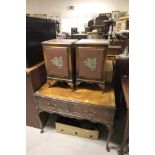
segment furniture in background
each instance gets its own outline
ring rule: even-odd
[[[90,20],[89,22],[88,20],[88,27],[85,27],[85,33],[90,32],[93,30],[94,20]]]
[[[28,14],[27,12],[26,16],[38,18],[42,18],[47,19],[48,18],[48,14]]]
[[[74,34],[71,36],[73,40],[74,39],[79,39],[77,40],[83,39],[87,39],[87,37],[88,35],[84,33],[80,33],[82,34]]]
[[[42,42],[44,54],[45,62],[47,73],[47,78],[49,86],[50,87],[57,81],[63,81],[67,82],[70,87],[73,88],[74,84],[75,76],[74,78],[75,72],[74,73],[75,69],[74,67],[76,65],[72,63],[75,63],[75,59],[74,54],[75,52],[74,43],[78,40],[74,39],[52,39],[54,40],[50,40]]]
[[[56,30],[59,34],[60,30],[60,22],[56,20],[55,25],[56,23]]]
[[[110,139],[112,135],[113,129],[113,121],[115,110],[115,103],[114,92],[110,85],[107,87],[104,93],[102,93],[96,85],[84,85],[81,84],[78,89],[74,91],[66,85],[62,83],[56,83],[58,84],[53,87],[49,88],[48,84],[44,84],[39,90],[34,93],[34,95],[36,99],[37,104],[38,116],[40,119],[40,123],[41,133],[43,133],[44,123],[40,116],[42,112],[55,113],[66,117],[73,118],[81,120],[88,120],[92,122],[104,124],[108,129],[109,133],[108,134],[106,146],[107,151],[110,151],[109,144]]]
[[[125,125],[124,134],[121,146],[120,145],[119,155],[124,155],[125,151],[129,151],[130,150],[125,150],[125,146],[126,146],[129,139],[129,77],[127,76],[123,76],[121,79],[121,83],[122,89],[121,94],[121,98],[120,102],[124,101],[122,100],[124,96],[125,101],[126,111]]]
[[[108,39],[109,26],[103,21],[106,21],[110,19],[106,16],[104,15],[106,14],[100,14],[97,18],[96,16],[94,27],[93,25],[93,29],[96,29],[99,35],[100,33],[102,36],[102,38],[107,39]]]
[[[129,30],[129,16],[127,16],[119,18],[116,22],[115,31],[125,30]]]
[[[109,16],[108,18],[105,14],[99,14],[98,18],[97,16],[95,20],[95,25],[104,25],[104,20],[109,20]]]
[[[76,86],[78,86],[81,82],[94,83],[98,84],[101,87],[102,91],[105,87],[105,62],[107,53],[107,49],[109,44],[109,41],[108,40],[100,39],[83,39],[81,40],[80,40],[75,43],[76,47]]]
[[[26,16],[26,67],[30,67],[44,60],[42,46],[41,47],[41,42],[47,40],[51,39],[55,39],[56,38],[56,34],[55,21],[47,19],[32,17]]]
[[[26,125],[37,128],[40,128],[39,119],[38,114],[37,116],[36,106],[35,97],[34,99],[33,93],[37,90],[45,83],[46,83],[46,71],[44,62],[41,62],[37,64],[30,68],[26,68]],[[44,113],[43,112],[41,116],[44,121],[48,118],[48,114]]]
[[[122,46],[113,46],[109,45],[107,51],[107,56],[115,56],[123,53],[123,49]]]
[[[112,39],[110,41],[110,45],[108,46],[121,47],[122,49],[123,52],[124,50],[127,45],[127,44],[124,40],[120,40]]]
[[[77,28],[71,28],[71,37],[73,34],[77,34],[78,32]]]

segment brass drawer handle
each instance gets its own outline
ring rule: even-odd
[[[89,114],[87,115],[96,115],[96,112],[91,112],[87,109],[84,111]]]
[[[48,106],[56,107],[56,104],[53,104],[48,102]]]
[[[96,112],[88,112],[89,115],[96,115]]]

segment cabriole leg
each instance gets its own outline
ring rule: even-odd
[[[48,86],[50,89],[56,82],[56,80],[47,80]]]
[[[41,121],[40,114],[42,111],[39,109],[37,109],[38,119],[39,119],[40,129],[41,127],[40,133],[43,133],[44,132],[43,128],[44,128],[43,122]]]
[[[72,82],[68,82],[68,85],[72,88],[70,89],[74,90],[74,84]]]
[[[113,127],[112,126],[108,126],[108,131],[109,131],[107,140],[106,149],[109,153],[110,152],[109,143],[110,140],[113,132]]]
[[[103,92],[104,92],[105,86],[105,84],[98,84],[102,91]]]

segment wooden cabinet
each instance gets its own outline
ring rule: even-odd
[[[78,41],[75,43],[76,47],[76,85],[78,85],[82,82],[95,83],[97,83],[102,89],[103,90],[105,86],[105,62],[107,54],[107,50],[109,43],[109,41],[108,40],[100,39],[83,39],[79,41]]]
[[[74,60],[74,53],[75,51],[73,45],[77,40],[73,39],[53,39],[55,40],[51,40],[42,42],[44,54],[45,62],[47,73],[47,77],[49,85],[49,87],[51,87],[55,81],[66,81],[73,89],[74,79],[75,81],[74,72],[74,68],[75,64],[72,63],[76,62]]]

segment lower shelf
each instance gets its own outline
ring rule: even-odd
[[[60,133],[68,134],[81,137],[97,140],[98,138],[99,132],[92,124],[84,122],[84,123],[75,122],[75,120],[73,119],[69,119],[60,117],[56,122],[56,131]]]

